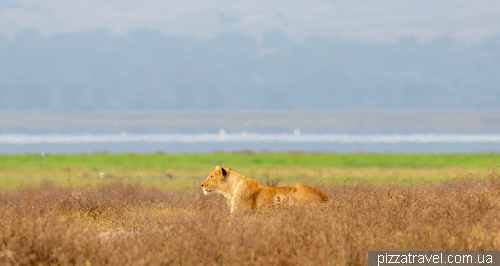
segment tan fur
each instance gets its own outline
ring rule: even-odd
[[[246,177],[228,168],[224,168],[217,166],[213,172],[203,181],[202,186],[204,194],[207,195],[214,192],[222,194],[226,198],[232,214],[238,211],[243,211],[254,210],[258,208],[277,204],[282,205],[286,204],[293,205],[298,205],[321,204],[325,203],[329,200],[324,193],[317,189],[304,184],[297,184],[293,187],[267,187],[262,185],[255,180]]]

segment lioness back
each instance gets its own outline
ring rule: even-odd
[[[328,202],[328,198],[324,193],[317,189],[313,187],[303,184],[298,183],[291,190],[289,194],[289,200],[291,205],[295,205],[316,204],[322,204]]]

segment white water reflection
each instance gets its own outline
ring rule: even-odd
[[[253,133],[237,134],[125,134],[44,134],[40,135],[20,134],[6,134],[0,135],[0,144],[74,144],[97,143],[210,143],[332,143],[347,144],[364,143],[368,144],[373,143],[481,143],[500,143],[500,134],[369,134],[365,135],[347,134],[257,134]]]

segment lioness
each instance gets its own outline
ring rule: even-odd
[[[201,184],[204,194],[207,195],[214,192],[222,194],[227,200],[227,204],[231,209],[231,214],[241,210],[252,210],[264,206],[269,206],[275,204],[303,205],[308,204],[322,204],[328,201],[327,196],[319,190],[310,186],[303,184],[297,184],[293,187],[267,187],[262,185],[255,180],[246,177],[228,168],[224,168],[217,166],[213,172]]]

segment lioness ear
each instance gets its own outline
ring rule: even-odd
[[[227,175],[227,171],[223,168],[220,166],[216,166],[215,170],[224,177]]]

